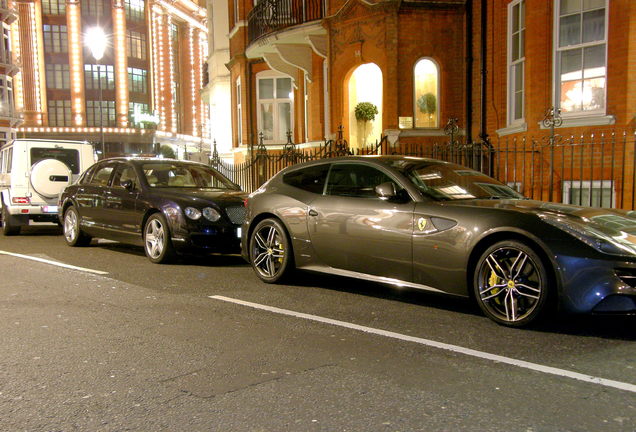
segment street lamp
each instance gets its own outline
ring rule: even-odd
[[[92,55],[97,62],[98,74],[99,102],[99,113],[100,121],[99,121],[101,140],[101,147],[102,157],[105,157],[105,145],[104,141],[103,118],[101,74],[101,66],[100,61],[103,57],[107,43],[107,37],[104,31],[101,27],[93,27],[87,30],[85,37],[85,42],[88,46]]]

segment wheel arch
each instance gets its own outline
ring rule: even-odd
[[[473,281],[474,273],[479,259],[484,252],[491,246],[501,241],[512,240],[520,241],[535,251],[542,261],[549,279],[549,283],[553,284],[557,291],[552,293],[552,301],[561,290],[562,283],[557,273],[557,264],[552,258],[548,247],[539,239],[529,233],[504,229],[489,234],[481,238],[474,246],[468,258],[467,265],[466,280],[469,296],[474,301],[476,301],[473,290]]]

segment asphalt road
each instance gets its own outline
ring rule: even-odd
[[[0,431],[525,431],[636,431],[636,320],[632,317],[565,317],[531,330],[512,330],[492,323],[465,301],[379,285],[306,273],[298,275],[291,285],[263,285],[239,256],[187,257],[172,265],[151,265],[140,248],[103,242],[84,248],[67,248],[57,228],[26,229],[24,235],[0,238]],[[52,265],[49,261],[100,271],[104,274]],[[7,252],[45,260],[35,261]]]

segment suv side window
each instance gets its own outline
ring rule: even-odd
[[[109,181],[110,177],[115,165],[111,163],[112,164],[106,164],[98,165],[95,169],[92,177],[89,184],[95,186],[107,186]]]
[[[296,187],[309,192],[317,194],[323,194],[324,185],[329,171],[330,164],[320,164],[297,170],[288,173],[283,176],[283,182],[291,186]]]
[[[380,184],[387,182],[394,182],[390,177],[381,171],[373,167],[362,164],[334,164],[329,174],[326,193],[330,195],[354,197],[377,198],[375,187]]]

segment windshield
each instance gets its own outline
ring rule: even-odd
[[[439,200],[486,199],[523,199],[524,197],[511,188],[484,174],[458,165],[434,162],[421,162],[423,163],[397,166],[408,179],[421,191],[426,195],[434,199]]]
[[[142,164],[142,170],[150,187],[191,188],[203,188],[224,189],[239,190],[239,187],[221,174],[210,167],[201,165],[173,162],[154,162]]]

